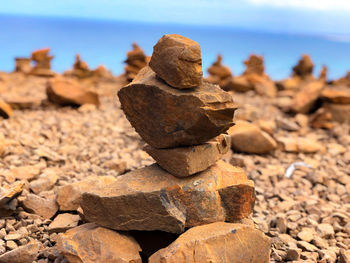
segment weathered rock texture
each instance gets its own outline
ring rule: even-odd
[[[197,42],[177,34],[172,34],[168,35],[164,35],[157,43],[154,47],[152,56],[149,65],[156,74],[169,85],[175,88],[182,89],[194,88],[201,85],[203,73],[202,70],[202,63],[200,46]]]
[[[90,176],[80,181],[62,186],[58,189],[57,194],[57,202],[61,211],[75,211],[79,208],[82,194],[93,187],[91,186],[98,188],[102,188],[114,182],[116,178],[112,176]]]
[[[172,88],[157,78],[155,73],[148,67],[142,69],[132,83],[121,89],[118,94],[123,110],[131,124],[144,140],[150,145],[156,148],[166,148],[199,144],[207,141],[226,131],[229,127],[233,125],[233,117],[236,107],[233,102],[231,95],[225,92],[215,85],[204,82],[196,89],[184,91]]]
[[[246,225],[219,222],[192,228],[183,234],[169,246],[160,250],[151,256],[149,260],[150,263],[179,263],[201,263],[205,262],[216,263],[266,263],[270,262],[270,240],[263,233],[258,230]]]
[[[75,106],[79,106],[85,104],[93,104],[99,106],[100,104],[98,94],[92,91],[90,91],[85,88],[78,83],[74,81],[65,79],[54,79],[56,80],[49,81],[47,85],[46,92],[49,100],[54,103],[64,106],[68,105]]]
[[[341,87],[327,87],[324,89],[322,91],[321,95],[322,99],[326,100],[326,101],[337,104],[350,104],[350,87],[345,87],[339,86]]]
[[[70,263],[95,263],[99,262],[118,263],[142,263],[139,253],[141,249],[135,240],[131,237],[124,234],[120,234],[112,230],[97,226],[96,224],[90,223],[69,230],[58,238],[57,246],[60,253],[66,257]]]
[[[250,153],[261,154],[267,153],[277,148],[277,144],[273,138],[267,133],[255,125],[244,121],[238,121],[234,126],[229,129],[228,133],[231,137],[231,146],[233,150],[240,152]]]
[[[173,175],[179,177],[186,177],[199,172],[203,171],[212,165],[224,155],[230,149],[231,141],[231,137],[227,135],[221,135],[211,141],[203,144],[193,146],[163,149],[159,149],[149,146],[149,145],[144,148],[147,153],[152,156],[161,167],[166,170]]]
[[[252,211],[255,198],[254,186],[253,182],[248,180],[243,170],[220,161],[210,168],[192,177],[179,179],[168,173],[155,164],[118,177],[114,183],[106,187],[93,190],[83,194],[82,206],[86,219],[106,227],[118,230],[159,230],[168,232],[179,233],[183,232],[185,227],[190,227],[220,221],[234,222],[248,216]]]
[[[4,254],[0,255],[0,263],[26,263],[33,262],[36,260],[39,250],[41,247],[41,243],[37,241],[33,241],[26,245],[17,248]]]

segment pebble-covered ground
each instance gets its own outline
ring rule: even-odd
[[[274,138],[291,137],[303,137],[312,142],[304,147],[318,147],[316,153],[287,153],[280,148],[268,155],[251,155],[236,153],[228,154],[225,159],[235,165],[242,166],[256,185],[257,199],[252,217],[257,226],[272,239],[271,262],[344,262],[345,254],[350,247],[350,126],[338,124],[330,130],[316,130],[309,128],[306,115],[288,116],[281,112],[276,105],[277,100],[259,96],[250,92],[243,94],[234,94],[234,99],[240,107],[236,118],[249,120],[261,126],[270,127]],[[36,211],[30,211],[24,202],[28,195],[34,195],[46,200],[55,200],[57,189],[61,186],[84,179],[89,176],[118,175],[154,162],[142,149],[143,143],[125,118],[115,94],[120,86],[117,82],[94,85],[100,94],[101,104],[100,108],[88,105],[77,108],[59,107],[46,103],[42,106],[26,110],[15,110],[12,118],[0,120],[0,187],[5,188],[20,179],[25,182],[24,190],[12,205],[18,209],[14,216],[2,217],[0,221],[0,255],[26,244],[32,240],[38,240],[43,244],[36,262],[65,262],[54,248],[57,233],[49,226],[57,213],[50,219],[41,218]],[[32,79],[30,83],[24,79],[21,85],[17,84],[9,90],[1,86],[3,92],[44,95],[45,81],[41,79]],[[303,162],[309,166],[298,166],[289,178],[285,175],[288,167],[295,162]],[[41,206],[38,210],[48,209],[38,213],[50,213],[50,207]],[[7,79],[7,83],[15,80]]]

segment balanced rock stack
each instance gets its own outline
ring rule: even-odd
[[[51,77],[55,75],[55,74],[51,69],[51,61],[54,57],[49,55],[50,49],[51,48],[47,48],[38,50],[32,52],[32,56],[31,58],[35,63],[35,64],[30,73],[34,75],[47,77]]]
[[[124,67],[125,71],[125,75],[128,81],[132,81],[140,70],[148,64],[148,59],[144,52],[137,44],[138,43],[133,43],[132,45],[133,49],[127,53],[127,59],[125,60],[126,66]]]
[[[101,226],[120,231],[155,231],[180,234],[188,230],[167,247],[159,250],[149,258],[149,262],[269,262],[270,241],[260,231],[249,225],[239,223],[251,214],[255,199],[254,183],[248,179],[243,170],[219,160],[230,148],[230,138],[224,134],[233,124],[233,116],[236,109],[231,96],[216,85],[204,82],[202,78],[201,51],[198,43],[179,35],[173,34],[163,36],[154,47],[154,51],[149,65],[141,70],[132,82],[120,90],[118,94],[122,108],[131,124],[148,145],[144,148],[158,163],[150,166],[132,171],[116,178],[114,182],[103,188],[97,188],[84,193],[81,204],[85,219]]]
[[[20,57],[16,57],[18,58],[15,58],[15,72],[19,72],[24,73],[26,74],[30,72],[32,68],[31,65],[31,58]]]
[[[205,80],[211,83],[217,84],[225,90],[226,83],[232,78],[232,73],[229,67],[226,66],[222,64],[222,57],[220,53],[217,57],[217,59],[208,69],[209,77]]]

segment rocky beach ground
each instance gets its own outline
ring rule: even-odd
[[[46,77],[28,76],[21,73],[0,73],[1,97],[7,101],[13,101],[14,109],[11,117],[0,121],[0,197],[0,262],[23,262],[24,257],[35,262],[67,262],[55,246],[59,234],[85,222],[83,214],[72,195],[96,184],[106,176],[116,177],[155,162],[143,149],[145,144],[126,119],[120,107],[116,93],[125,83],[123,77],[113,77],[86,82],[89,87],[99,95],[100,106],[87,104],[77,107],[55,105],[46,100]],[[263,96],[252,90],[245,93],[230,91],[238,107],[234,122],[246,121],[254,125],[249,141],[244,143],[246,132],[236,134],[238,141],[243,142],[244,146],[236,145],[223,157],[226,162],[242,167],[255,184],[256,200],[251,222],[271,239],[271,262],[301,262],[350,263],[350,124],[334,122],[330,129],[314,129],[310,124],[311,115],[301,113],[289,114],[282,111],[287,99],[284,91],[277,92],[276,96]],[[254,143],[256,150],[268,148],[267,154],[243,153],[234,148],[248,147]],[[77,185],[74,191],[62,191],[64,186]],[[270,137],[274,141],[269,144]]]

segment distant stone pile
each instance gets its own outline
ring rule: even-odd
[[[51,61],[54,57],[50,55],[49,56],[50,48],[47,48],[38,50],[32,52],[31,60],[34,61],[35,64],[30,73],[34,75],[40,76],[51,77],[55,75],[55,74],[51,69]]]
[[[111,78],[112,74],[106,70],[106,68],[102,65],[98,66],[97,68],[93,70],[89,68],[88,64],[85,61],[81,60],[80,54],[76,54],[75,59],[75,61],[71,70],[67,70],[64,74],[66,76],[74,77],[79,79],[96,78]]]
[[[229,68],[221,64],[222,58],[219,54],[217,61],[208,69],[210,75],[207,80],[212,83],[219,84],[223,89],[227,91],[246,92],[250,90],[255,90],[258,94],[265,95],[271,97],[275,97],[277,89],[273,81],[265,74],[264,61],[263,57],[253,54],[244,62],[246,68],[241,76],[232,76],[231,72]]]
[[[156,241],[150,241],[154,254],[149,259],[150,263],[167,262],[268,262],[270,245],[268,238],[252,226],[240,223],[248,218],[253,209],[255,198],[254,183],[249,180],[241,168],[231,166],[219,159],[230,149],[230,137],[224,134],[233,124],[233,116],[236,109],[231,96],[217,86],[203,81],[202,76],[201,53],[199,43],[179,35],[164,35],[154,47],[154,51],[149,66],[142,69],[131,83],[120,90],[118,94],[123,109],[129,121],[147,144],[145,150],[156,160],[156,164],[130,172],[116,178],[114,182],[107,186],[83,193],[81,205],[86,219],[101,226],[120,231],[160,231],[179,235],[187,229],[191,228],[179,237],[168,247],[158,250],[171,242],[157,248]],[[73,253],[66,234],[61,243],[61,252],[68,257]]]
[[[124,61],[127,65],[124,67],[126,79],[129,81],[132,81],[140,70],[145,67],[148,63],[148,59],[144,52],[137,44],[138,43],[133,43],[132,45],[133,49],[127,53],[127,59]]]

